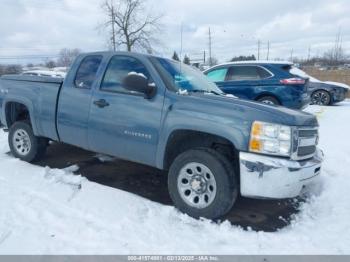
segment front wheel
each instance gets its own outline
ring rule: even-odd
[[[176,207],[181,211],[195,218],[203,217],[210,219],[217,219],[229,212],[236,200],[238,193],[238,186],[233,167],[226,157],[215,151],[210,149],[198,149],[187,151],[179,155],[174,161],[169,170],[168,185],[170,195]]]
[[[8,142],[12,153],[15,157],[27,162],[32,162],[41,158],[44,154],[46,150],[47,144],[47,140],[43,138],[36,137],[33,132],[31,125],[25,121],[21,121],[15,123],[11,126],[9,131]]]
[[[311,104],[317,105],[321,105],[326,106],[331,104],[331,98],[330,94],[326,91],[322,90],[316,90],[311,96]]]

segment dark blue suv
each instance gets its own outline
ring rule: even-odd
[[[308,93],[308,78],[299,75],[293,74],[293,64],[288,62],[256,61],[244,61],[242,62],[235,62],[219,65],[206,70],[204,73],[210,79],[216,83],[218,87],[228,94],[231,94],[243,99],[248,99],[269,104],[280,105],[295,109],[304,109],[310,102],[310,97]]]

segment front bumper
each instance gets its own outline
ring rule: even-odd
[[[319,177],[321,169],[321,164],[323,160],[323,155],[322,151],[318,149],[315,155],[312,159],[301,161],[296,161],[274,157],[242,152],[240,154],[240,187],[242,196],[252,198],[260,198],[281,199],[297,197],[307,185],[315,181]]]
[[[348,93],[348,90],[345,89],[334,93],[333,96],[333,103],[336,103],[344,101],[347,97]]]

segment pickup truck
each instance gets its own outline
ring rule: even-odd
[[[98,52],[80,55],[75,61],[65,79],[31,76],[4,76],[0,78],[0,120],[4,129],[9,131],[8,141],[13,156],[27,162],[34,162],[43,156],[51,141],[62,142],[92,151],[151,166],[168,172],[168,189],[175,206],[181,211],[193,217],[214,219],[222,217],[232,208],[239,194],[245,197],[279,199],[296,197],[320,175],[323,153],[318,148],[318,121],[313,115],[300,111],[238,99],[224,93],[196,69],[174,61],[153,56],[124,52]]]

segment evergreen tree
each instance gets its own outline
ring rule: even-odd
[[[172,59],[176,61],[180,61],[180,59],[176,51],[174,51],[174,53],[172,57]]]
[[[241,56],[235,57],[231,59],[231,62],[242,61],[249,61],[256,60],[256,59],[255,55],[250,55],[252,56]]]

